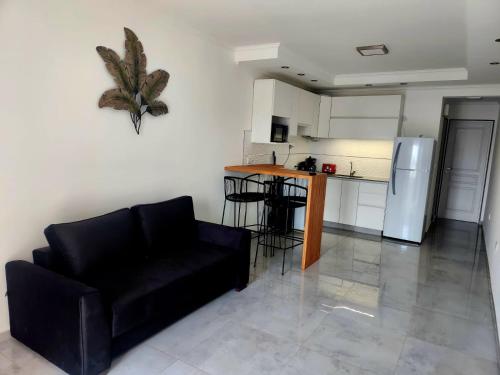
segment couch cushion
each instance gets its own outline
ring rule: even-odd
[[[104,268],[111,264],[127,262],[138,253],[137,229],[132,215],[129,209],[123,209],[93,218],[76,222],[59,224],[53,224],[46,228],[44,232],[52,250],[56,253],[64,271],[67,275],[79,278],[95,269]]]
[[[136,219],[140,224],[149,255],[153,256],[164,255],[166,252],[180,250],[190,246],[195,237],[196,227],[192,198],[188,196],[184,196],[178,198],[162,202],[151,204],[137,205],[131,209]]]
[[[205,244],[198,244],[183,252],[178,252],[179,256],[174,259],[149,259],[135,264],[123,265],[105,272],[96,273],[86,280],[86,284],[99,290],[110,310],[112,317],[112,333],[115,337],[157,317],[165,318],[170,315],[174,320],[186,314],[186,310],[200,305],[203,298],[208,295],[204,286],[220,286],[223,279],[226,284],[226,290],[234,286],[231,282],[234,269],[230,252],[213,245]]]

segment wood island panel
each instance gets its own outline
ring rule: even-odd
[[[304,270],[320,258],[321,243],[323,224],[323,215],[326,189],[327,175],[322,173],[311,175],[306,171],[301,171],[284,168],[282,165],[262,164],[257,164],[253,165],[244,165],[226,166],[224,170],[241,173],[269,175],[283,177],[289,177],[301,179],[306,179],[308,182],[308,196],[306,210],[306,215],[304,229],[304,239],[302,259],[302,270]]]

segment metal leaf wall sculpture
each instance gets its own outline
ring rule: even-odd
[[[157,99],[167,84],[169,79],[169,73],[163,70],[157,70],[149,74],[146,71],[146,67],[147,61],[142,44],[132,30],[124,27],[125,35],[125,56],[124,60],[120,59],[119,55],[111,49],[101,46],[95,48],[103,60],[108,71],[112,76],[118,87],[105,91],[102,95],[98,104],[100,108],[109,107],[118,110],[128,110],[137,135],[140,133],[142,117],[147,113],[153,116],[159,116],[168,113],[168,108],[165,103]]]

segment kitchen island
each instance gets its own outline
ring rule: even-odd
[[[281,177],[288,177],[307,180],[308,186],[308,192],[304,230],[304,240],[302,258],[302,269],[304,270],[320,258],[320,253],[323,223],[323,218],[326,188],[327,175],[322,173],[317,173],[312,175],[308,172],[288,169],[281,165],[263,164],[257,164],[253,165],[243,165],[227,166],[223,169],[227,171],[248,174],[257,174]]]

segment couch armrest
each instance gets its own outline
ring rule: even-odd
[[[34,264],[21,260],[8,262],[6,266],[7,290],[11,335],[70,374],[97,374],[110,366],[111,354],[111,333],[99,292],[95,289]]]
[[[236,252],[237,260],[237,274],[236,289],[241,290],[247,286],[249,278],[251,239],[251,233],[249,230],[242,228],[236,228],[207,222],[201,221],[197,221],[197,225],[199,240],[232,249]]]

